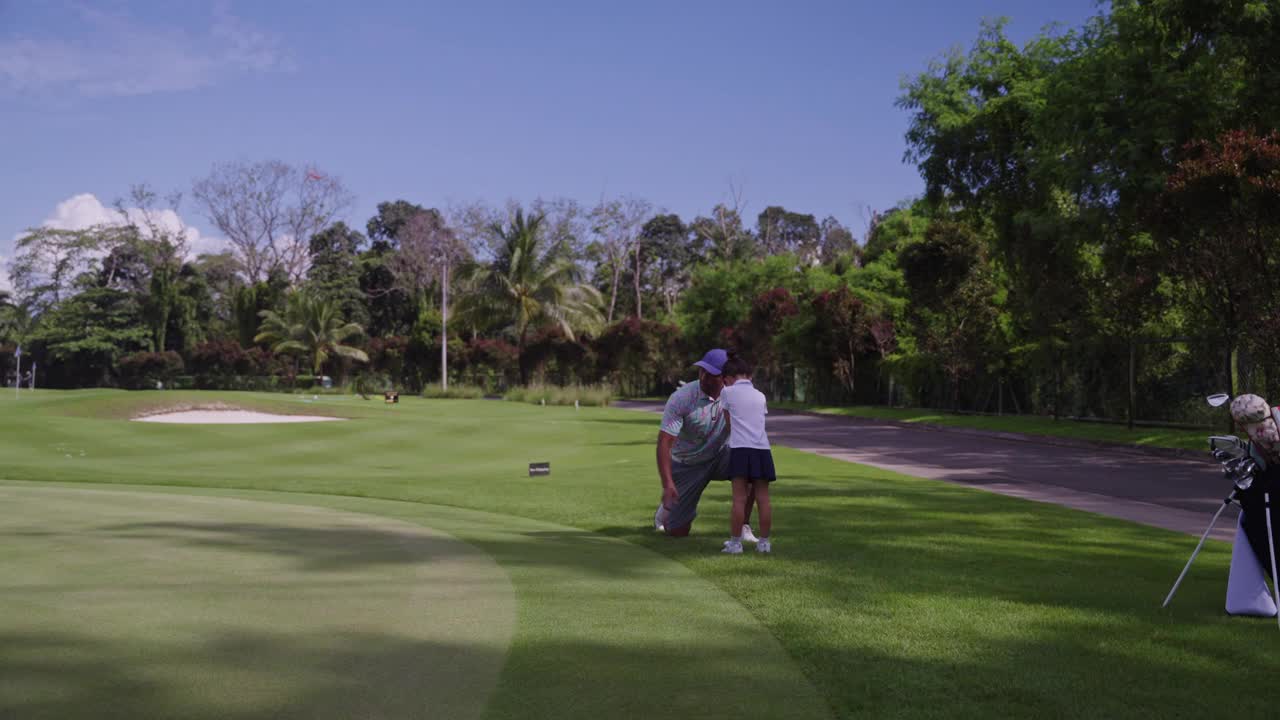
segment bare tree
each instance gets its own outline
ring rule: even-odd
[[[190,249],[188,230],[178,211],[182,200],[182,193],[175,191],[162,198],[146,183],[131,185],[128,200],[117,199],[113,206],[121,219],[121,224],[135,231],[139,238],[147,242],[154,256],[150,259],[157,263],[179,264],[185,259]]]
[[[619,283],[626,264],[634,257],[636,272],[636,310],[638,318],[641,312],[640,299],[640,249],[639,245],[640,231],[644,223],[652,213],[652,207],[648,201],[632,196],[627,196],[608,201],[602,200],[590,213],[592,231],[597,237],[596,245],[611,274],[610,298],[606,316],[606,323],[613,323]]]
[[[746,207],[742,198],[742,188],[730,181],[729,186],[729,197],[726,202],[719,203],[713,209],[711,218],[698,217],[692,224],[692,228],[702,241],[716,250],[722,259],[733,259],[746,255],[752,241],[750,230],[745,227],[742,220]]]
[[[451,203],[447,210],[447,221],[461,244],[475,257],[483,259],[491,259],[495,256],[491,229],[493,225],[503,223],[507,217],[505,213],[480,201],[475,202]]]
[[[397,286],[416,298],[424,291],[451,266],[468,257],[470,253],[464,243],[449,225],[439,211],[431,209],[412,216],[399,234],[400,246],[387,263],[395,276]]]
[[[436,276],[440,281],[442,322],[441,343],[441,387],[448,388],[448,358],[447,354],[449,303],[449,279],[451,270],[472,256],[467,245],[448,225],[439,210],[432,209],[412,215],[399,235],[400,245],[389,264],[398,286],[418,299]]]
[[[309,261],[308,243],[311,236],[328,226],[338,214],[352,203],[353,197],[339,179],[325,174],[312,167],[297,168],[283,162],[273,160],[254,163],[239,162],[216,164],[209,175],[195,183],[193,193],[211,222],[227,237],[251,282],[263,281],[274,271],[284,271],[294,284],[303,280]]]
[[[589,211],[585,209],[574,199],[558,197],[547,200],[538,197],[531,203],[529,213],[544,216],[544,231],[550,243],[563,247],[574,259],[581,259],[585,257],[590,240],[591,226]]]

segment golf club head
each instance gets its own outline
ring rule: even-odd
[[[1220,407],[1231,401],[1231,395],[1224,393],[1217,393],[1207,397],[1206,400],[1209,405],[1213,407]]]
[[[1242,491],[1248,490],[1251,486],[1258,468],[1254,460],[1248,456],[1225,462],[1223,468],[1224,476],[1233,483],[1236,488]]]
[[[1243,457],[1247,454],[1247,446],[1240,438],[1233,436],[1211,436],[1209,439],[1210,450],[1214,457],[1220,459],[1227,459]]]

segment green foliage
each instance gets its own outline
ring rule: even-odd
[[[39,323],[28,338],[56,366],[46,369],[61,376],[85,378],[102,385],[110,385],[116,362],[123,354],[149,349],[151,340],[150,335],[140,316],[136,300],[125,292],[108,288],[88,287],[42,315]]]
[[[309,251],[311,264],[308,273],[308,285],[316,294],[337,304],[340,313],[350,321],[365,326],[369,320],[364,294],[360,285],[359,253],[366,240],[363,235],[347,227],[345,223],[339,222],[312,237],[309,244]]]
[[[597,358],[597,368],[600,374],[630,396],[644,395],[656,387],[673,387],[676,379],[688,362],[680,357],[679,333],[677,328],[656,322],[630,318],[608,326],[593,344]]]
[[[320,375],[325,364],[332,356],[363,363],[368,362],[368,356],[363,350],[344,344],[348,340],[362,336],[364,331],[359,325],[345,322],[339,314],[335,303],[307,292],[299,291],[289,296],[286,310],[283,314],[268,310],[261,311],[262,323],[254,342],[268,343],[275,354],[297,354],[306,359],[315,375]]]
[[[724,330],[735,328],[746,320],[754,300],[760,293],[779,287],[794,291],[804,283],[804,274],[797,271],[796,257],[788,255],[777,255],[758,260],[747,260],[701,265],[695,269],[689,289],[683,294],[679,308],[680,324],[687,344],[694,349],[716,347],[722,340]]]
[[[126,355],[119,359],[118,365],[122,386],[134,389],[150,389],[159,381],[168,386],[174,378],[182,374],[184,370],[184,364],[180,355],[172,350],[162,352],[145,352]]]
[[[490,230],[500,242],[499,253],[491,263],[468,262],[458,269],[458,278],[462,297],[457,304],[458,320],[477,328],[501,330],[515,338],[518,353],[523,351],[532,330],[549,325],[558,327],[571,339],[577,331],[589,331],[599,327],[601,320],[599,291],[583,282],[579,268],[565,255],[561,246],[546,246],[542,233],[543,216],[537,214],[527,219],[519,209],[508,226],[496,224]],[[522,367],[522,380],[526,378]]]

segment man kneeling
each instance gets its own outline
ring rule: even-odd
[[[657,445],[657,465],[662,487],[662,497],[654,516],[654,527],[672,536],[683,537],[689,534],[702,493],[711,480],[729,480],[728,421],[718,400],[722,387],[721,375],[728,355],[723,349],[712,349],[695,365],[699,370],[698,383],[687,383],[670,396],[665,407]],[[756,540],[748,525],[743,526],[743,539],[752,542]],[[751,508],[747,507],[745,522],[749,522]]]

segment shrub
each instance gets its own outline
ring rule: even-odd
[[[539,382],[549,381],[559,385],[568,385],[592,380],[595,358],[593,353],[583,337],[569,338],[561,328],[553,326],[539,331],[527,344],[520,362],[527,375]]]
[[[117,366],[122,383],[125,387],[136,389],[154,387],[156,382],[168,382],[183,372],[184,368],[181,356],[171,350],[157,353],[143,352],[126,355],[120,358]]]
[[[433,399],[480,399],[484,397],[485,393],[483,389],[477,386],[461,384],[450,384],[447,389],[443,389],[439,383],[432,383],[424,386],[421,397]]]
[[[587,385],[558,386],[541,384],[532,384],[528,386],[511,388],[505,395],[503,399],[514,402],[567,406],[577,403],[582,406],[595,407],[607,407],[615,395],[611,387],[604,385]]]

